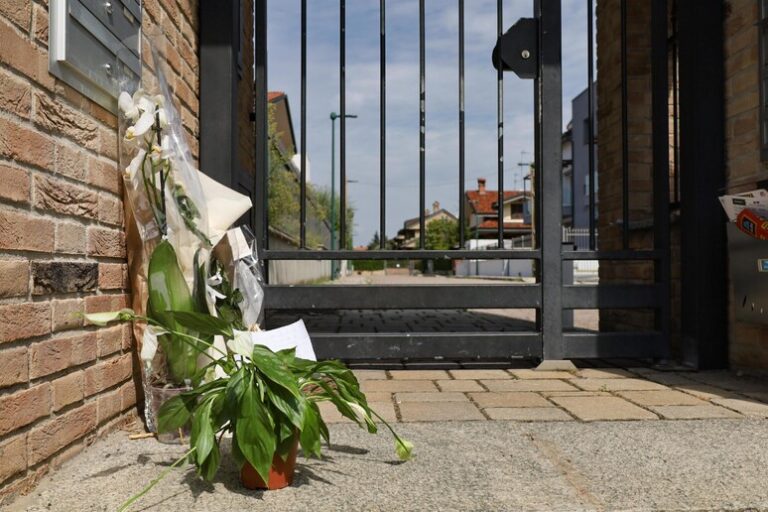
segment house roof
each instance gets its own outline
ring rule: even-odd
[[[268,101],[271,102],[275,101],[280,98],[286,95],[285,94],[285,93],[281,91],[272,91],[268,92]]]
[[[504,230],[512,230],[531,231],[531,225],[529,224],[518,222],[504,222]],[[477,226],[478,229],[483,230],[498,230],[498,219],[486,219]]]
[[[433,218],[442,214],[455,220],[458,218],[453,214],[445,209],[441,208],[441,209],[429,213],[425,215],[425,222]],[[405,220],[403,224],[403,230],[408,229],[409,224],[419,223],[421,217],[417,217]]]
[[[470,190],[465,192],[466,199],[468,200],[472,213],[483,215],[497,214],[494,204],[498,203],[498,191],[492,190],[486,190],[482,193],[478,190]],[[525,195],[524,191],[514,190],[504,192],[504,202]]]

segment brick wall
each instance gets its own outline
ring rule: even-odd
[[[0,4],[0,461],[0,501],[30,488],[44,474],[78,452],[97,437],[135,415],[137,393],[132,336],[128,324],[99,329],[84,324],[78,313],[114,310],[128,304],[124,225],[120,175],[117,167],[118,139],[115,117],[48,73],[48,0],[3,0]],[[166,44],[160,45],[170,68],[169,80],[178,100],[181,116],[188,130],[192,153],[197,157],[198,109],[197,12],[195,0],[144,0],[144,29],[159,29]]]
[[[758,181],[768,179],[768,169],[760,157],[759,96],[758,3],[745,0],[732,0],[727,3],[725,26],[725,60],[726,80],[725,84],[726,106],[726,176],[728,189],[731,193],[755,189]],[[734,306],[736,302],[730,295],[729,348],[731,364],[736,367],[768,368],[768,328],[736,321],[734,317]]]

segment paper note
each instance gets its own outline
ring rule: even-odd
[[[254,343],[265,346],[275,352],[285,349],[296,348],[296,357],[308,360],[317,361],[311,340],[304,323],[302,319],[281,328],[264,331],[251,332],[251,338]]]

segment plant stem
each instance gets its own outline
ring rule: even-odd
[[[118,508],[118,512],[122,512],[147,493],[164,478],[175,468],[179,466],[188,456],[195,452],[196,447],[193,447],[169,467],[162,472],[158,477],[153,480],[141,491],[127,500]]]

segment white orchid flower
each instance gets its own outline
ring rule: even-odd
[[[172,154],[171,146],[169,137],[165,134],[161,139],[161,145],[153,144],[150,155],[153,163],[157,164],[162,160],[166,160],[170,158]]]
[[[226,342],[227,346],[231,352],[244,358],[249,359],[252,357],[253,351],[255,344],[252,339],[249,331],[242,331],[234,330],[234,338]]]
[[[119,109],[123,112],[128,119],[135,121],[139,117],[140,113],[138,108],[135,104],[133,98],[126,92],[124,91],[120,93],[118,100],[118,105]]]
[[[142,346],[140,354],[141,359],[146,363],[151,363],[156,353],[158,344],[158,337],[167,333],[166,331],[161,328],[150,325],[147,325],[144,331],[142,339]]]
[[[141,115],[134,125],[127,128],[125,138],[130,141],[137,137],[140,137],[146,133],[153,125],[155,121],[154,112],[153,110],[149,110],[145,111],[142,111]]]
[[[146,150],[140,149],[135,157],[131,161],[129,165],[125,170],[125,175],[131,182],[133,179],[140,170],[146,154]]]

